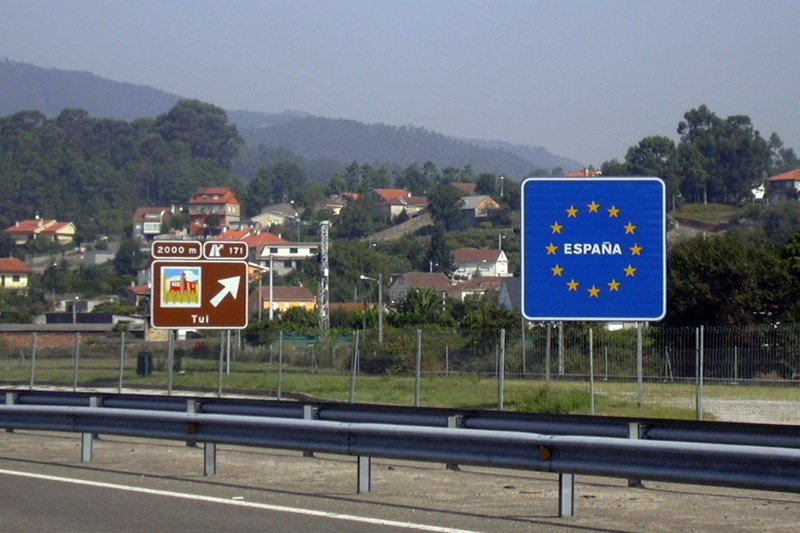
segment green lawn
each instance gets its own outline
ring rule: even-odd
[[[695,419],[695,386],[691,384],[663,383],[645,383],[642,406],[637,404],[637,384],[630,382],[610,382],[598,381],[595,385],[595,413],[599,415],[663,418]],[[505,383],[504,408],[511,411],[574,414],[590,414],[589,384],[585,382],[553,381],[549,383],[533,380],[508,379]],[[493,409],[498,408],[498,383],[496,379],[473,376],[422,376],[420,402],[424,406]],[[349,400],[350,380],[349,374],[325,372],[310,373],[307,368],[286,368],[282,377],[282,393],[307,395],[318,400],[345,401]],[[359,375],[356,379],[355,402],[401,405],[414,405],[414,376],[373,376]],[[223,374],[222,386],[225,392],[249,392],[274,396],[278,388],[277,364],[235,362],[231,374]],[[708,385],[704,387],[706,399],[796,401],[800,407],[800,394],[796,387]],[[173,374],[173,389],[217,391],[219,377],[216,360],[185,359],[182,366],[187,370]],[[116,387],[118,382],[119,362],[111,359],[86,359],[79,360],[78,387]],[[74,378],[73,362],[67,357],[59,359],[40,359],[36,365],[36,383],[60,384],[71,388]],[[166,389],[168,376],[161,365],[151,376],[137,376],[135,358],[126,361],[123,379],[124,387]],[[30,382],[30,363],[5,360],[0,368],[0,382],[24,386]],[[710,413],[704,413],[704,420],[714,419]]]

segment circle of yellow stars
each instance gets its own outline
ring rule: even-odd
[[[622,282],[613,277],[607,284],[609,293],[618,292],[622,289]],[[589,298],[600,298],[604,288],[593,285],[586,289]],[[611,207],[604,210],[609,218],[619,219],[623,211],[613,204]],[[639,270],[630,263],[623,269],[624,277],[620,274],[621,278],[635,277]],[[568,291],[579,293],[581,289],[581,283],[573,278],[565,284]],[[602,214],[601,205],[593,200],[590,204],[586,205],[589,214]],[[563,235],[566,226],[556,221],[550,226],[553,235]],[[552,276],[565,278],[566,269],[558,264],[551,268]],[[573,218],[577,219],[581,210],[573,205],[565,210],[567,219]],[[629,249],[631,257],[643,255],[644,248],[635,242]],[[630,221],[622,227],[625,231],[625,235],[635,235],[639,228]],[[551,242],[546,247],[547,255],[557,255],[560,247]]]

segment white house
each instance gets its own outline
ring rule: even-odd
[[[483,249],[473,248],[460,248],[452,251],[454,266],[453,277],[460,279],[470,279],[473,277],[506,277],[510,276],[508,268],[508,260],[505,254],[502,250]]]

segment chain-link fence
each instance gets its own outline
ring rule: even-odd
[[[435,405],[638,416],[658,416],[757,422],[800,423],[800,325],[692,328],[628,325],[619,329],[570,323],[520,323],[519,328],[505,330],[455,331],[386,328],[382,343],[374,329],[335,333],[322,337],[281,332],[266,345],[247,345],[239,332],[210,332],[201,338],[157,343],[144,342],[122,332],[104,334],[0,335],[0,381],[16,386],[51,385],[76,389],[104,387],[122,390],[145,387],[161,390],[204,390],[212,393],[251,392],[283,397],[300,394],[321,399],[424,405]]]

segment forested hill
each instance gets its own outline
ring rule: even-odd
[[[549,170],[556,166],[569,170],[580,168],[580,163],[555,156],[540,147],[514,146],[496,141],[469,141],[456,139],[418,127],[365,124],[357,121],[314,117],[302,112],[266,113],[246,111],[229,111],[228,115],[252,150],[263,144],[268,148],[285,147],[303,158],[336,161],[346,164],[354,161],[405,166],[415,162],[433,161],[439,168],[472,166],[478,172],[503,173],[522,178],[538,168]],[[91,117],[120,119],[128,121],[143,117],[154,117],[168,111],[182,97],[149,87],[112,81],[84,72],[48,69],[0,58],[0,117],[26,110],[37,110],[50,117],[58,116],[64,108],[85,109]]]
[[[480,146],[422,128],[410,126],[397,127],[384,124],[366,124],[352,120],[315,117],[307,117],[253,129],[239,129],[249,146],[282,146],[304,157],[345,161],[359,161],[373,163],[395,163],[403,166],[432,160],[440,167],[454,167],[461,168],[469,164],[478,172],[490,172],[521,177],[529,176],[536,168],[551,169],[558,166],[572,170],[581,166],[577,162],[554,156],[542,148],[536,149],[529,147],[531,158],[526,158],[496,146]]]

